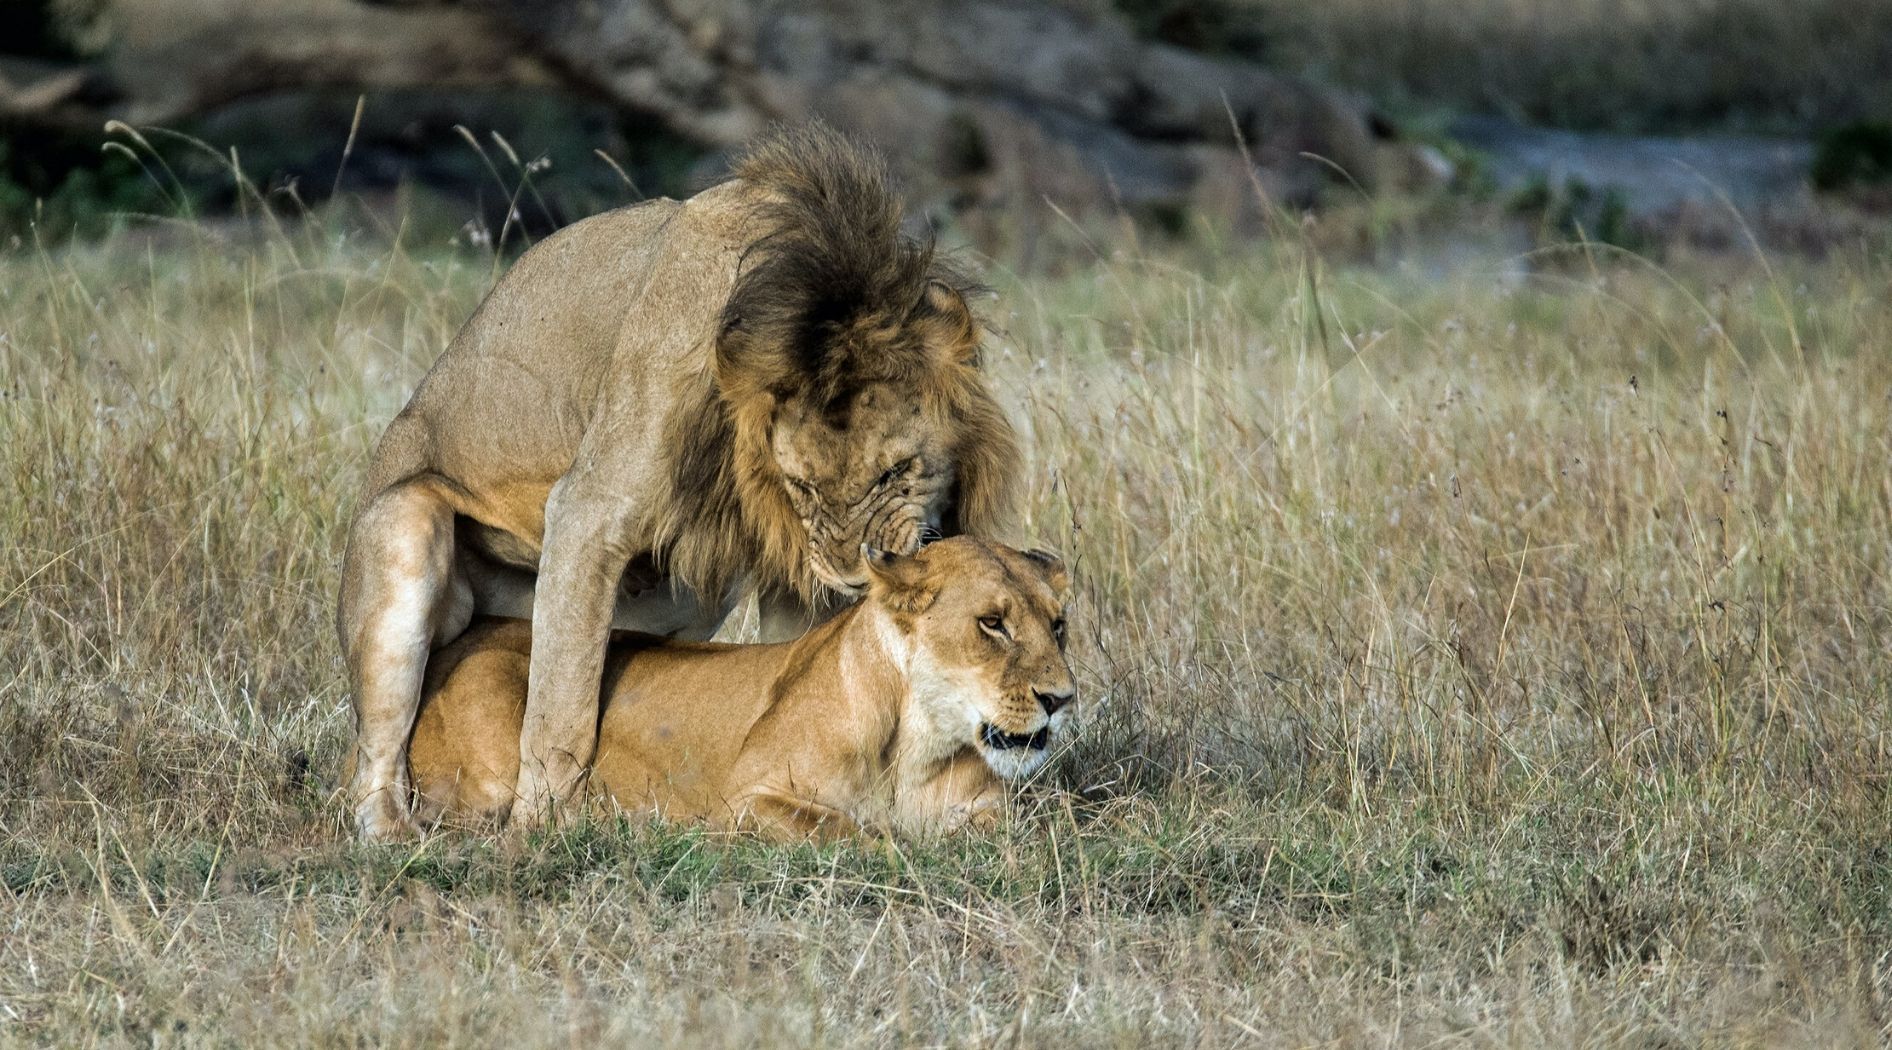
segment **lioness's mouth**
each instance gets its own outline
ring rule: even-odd
[[[1027,747],[1034,750],[1044,750],[1048,744],[1050,733],[1049,723],[1030,734],[1018,734],[1006,732],[986,722],[980,726],[980,738],[986,746],[995,750],[1007,750],[1023,747]]]

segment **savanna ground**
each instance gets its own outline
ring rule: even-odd
[[[1873,1045],[1892,1033],[1892,632],[1892,266],[1882,245],[1836,248],[1823,261],[1674,255],[1661,267],[1607,249],[1550,251],[1425,277],[1328,261],[1296,235],[1210,253],[1099,252],[1053,276],[1016,277],[997,267],[990,362],[1030,439],[1027,538],[1063,547],[1077,570],[1074,648],[1090,720],[1001,832],[935,843],[781,847],[598,819],[514,847],[452,835],[394,848],[355,845],[332,789],[351,726],[330,620],[340,542],[371,442],[494,276],[492,258],[315,224],[262,234],[191,223],[93,245],[0,252],[0,1044],[565,1045],[605,1038],[654,1045]]]

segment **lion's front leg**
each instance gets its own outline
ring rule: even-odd
[[[636,534],[611,505],[575,499],[556,490],[548,502],[545,542],[533,603],[533,644],[529,663],[527,701],[520,742],[520,764],[513,820],[525,827],[545,821],[555,804],[571,799],[589,767],[597,742],[601,675],[621,578]]]

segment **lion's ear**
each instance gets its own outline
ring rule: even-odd
[[[970,307],[961,291],[940,280],[934,279],[926,281],[922,294],[918,312],[926,331],[926,344],[954,363],[970,365],[976,362],[979,347],[978,326]]]
[[[862,555],[870,579],[870,593],[887,608],[902,614],[917,614],[925,611],[937,597],[938,589],[928,576],[918,559],[910,556],[901,556],[863,544]]]

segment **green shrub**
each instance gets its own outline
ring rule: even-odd
[[[1818,140],[1809,174],[1816,187],[1823,190],[1833,190],[1856,184],[1876,184],[1892,181],[1892,122],[1862,121],[1842,125],[1826,132]]]
[[[25,237],[36,233],[47,240],[96,236],[107,231],[128,213],[143,212],[175,213],[175,197],[168,200],[134,160],[120,152],[95,153],[71,142],[25,137],[0,138],[0,238]]]
[[[1115,0],[1115,7],[1138,35],[1207,53],[1258,52],[1266,41],[1258,12],[1242,5],[1219,0]]]

